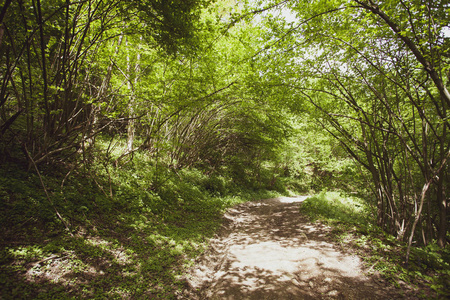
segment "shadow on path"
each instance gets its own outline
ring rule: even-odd
[[[180,299],[387,299],[401,298],[394,289],[378,279],[372,278],[364,274],[360,258],[354,255],[344,253],[338,249],[329,236],[331,229],[324,225],[310,223],[299,211],[299,206],[306,197],[287,198],[283,197],[255,202],[247,202],[228,210],[224,217],[224,223],[216,238],[212,240],[209,248],[199,259],[186,278],[187,287]]]

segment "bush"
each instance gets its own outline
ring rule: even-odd
[[[309,198],[301,205],[301,211],[314,220],[318,219],[330,221],[336,221],[351,224],[365,224],[374,220],[371,213],[371,208],[360,198],[352,196],[346,196],[338,192],[326,192],[324,191],[319,194]]]

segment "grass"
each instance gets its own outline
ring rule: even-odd
[[[398,287],[412,286],[420,297],[430,299],[450,297],[450,249],[440,249],[436,244],[430,244],[425,247],[413,247],[408,268],[404,264],[406,249],[406,244],[396,239],[375,226],[374,211],[363,199],[337,192],[322,192],[307,199],[301,206],[301,211],[313,221],[325,222],[333,228],[333,236],[343,249],[352,248],[363,258],[370,272],[377,272]]]
[[[207,176],[195,169],[174,172],[160,165],[157,169],[152,161],[137,153],[133,161],[119,167],[113,167],[95,160],[90,164],[74,169],[68,177],[66,168],[43,169],[41,175],[50,199],[45,194],[39,178],[36,174],[13,164],[2,165],[0,172],[0,194],[2,198],[0,214],[1,233],[0,264],[0,299],[77,299],[82,298],[107,299],[175,299],[184,284],[182,275],[204,249],[220,225],[220,217],[225,209],[235,204],[250,200],[276,196],[278,192],[258,191],[242,188],[234,184],[230,178],[218,175]],[[56,217],[55,209],[59,212],[68,228]]]
[[[362,224],[369,222],[372,211],[370,207],[360,198],[353,196],[345,196],[338,192],[322,192],[309,198],[302,204],[302,211],[314,220],[318,219],[325,220],[332,223],[340,222],[353,225]]]

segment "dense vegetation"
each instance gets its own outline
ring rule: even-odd
[[[301,211],[313,221],[317,221],[331,226],[334,239],[341,247],[343,251],[356,251],[364,260],[370,273],[376,273],[380,274],[403,292],[408,299],[406,291],[412,285],[415,289],[414,294],[423,299],[450,297],[448,287],[449,282],[450,254],[448,248],[441,251],[435,243],[431,243],[426,246],[412,248],[409,265],[405,265],[404,260],[407,249],[407,244],[399,242],[395,237],[387,233],[373,223],[373,216],[376,208],[368,205],[367,201],[357,196],[338,192],[322,192],[308,199],[301,205]]]
[[[174,297],[182,284],[178,278],[221,223],[218,218],[225,208],[242,201],[281,194],[314,193],[324,189],[356,194],[363,202],[356,206],[350,202],[354,215],[341,218],[343,211],[350,211],[321,194],[305,205],[305,212],[349,223],[367,236],[386,235],[396,246],[380,252],[393,264],[374,263],[374,268],[403,269],[402,273],[419,272],[441,294],[448,282],[448,195],[450,143],[448,111],[450,104],[450,41],[449,37],[450,9],[446,1],[410,1],[338,0],[233,1],[175,0],[169,1],[67,0],[5,0],[0,7],[0,182],[2,239],[0,285],[4,298],[37,297],[59,297],[64,293],[73,297]],[[440,282],[429,281],[430,272],[440,272]]]

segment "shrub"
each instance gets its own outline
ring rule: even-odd
[[[351,224],[364,224],[372,221],[371,212],[371,208],[361,199],[357,197],[344,195],[338,192],[326,192],[324,191],[319,194],[309,198],[301,205],[301,211],[314,220],[318,219],[330,221],[336,221]]]

